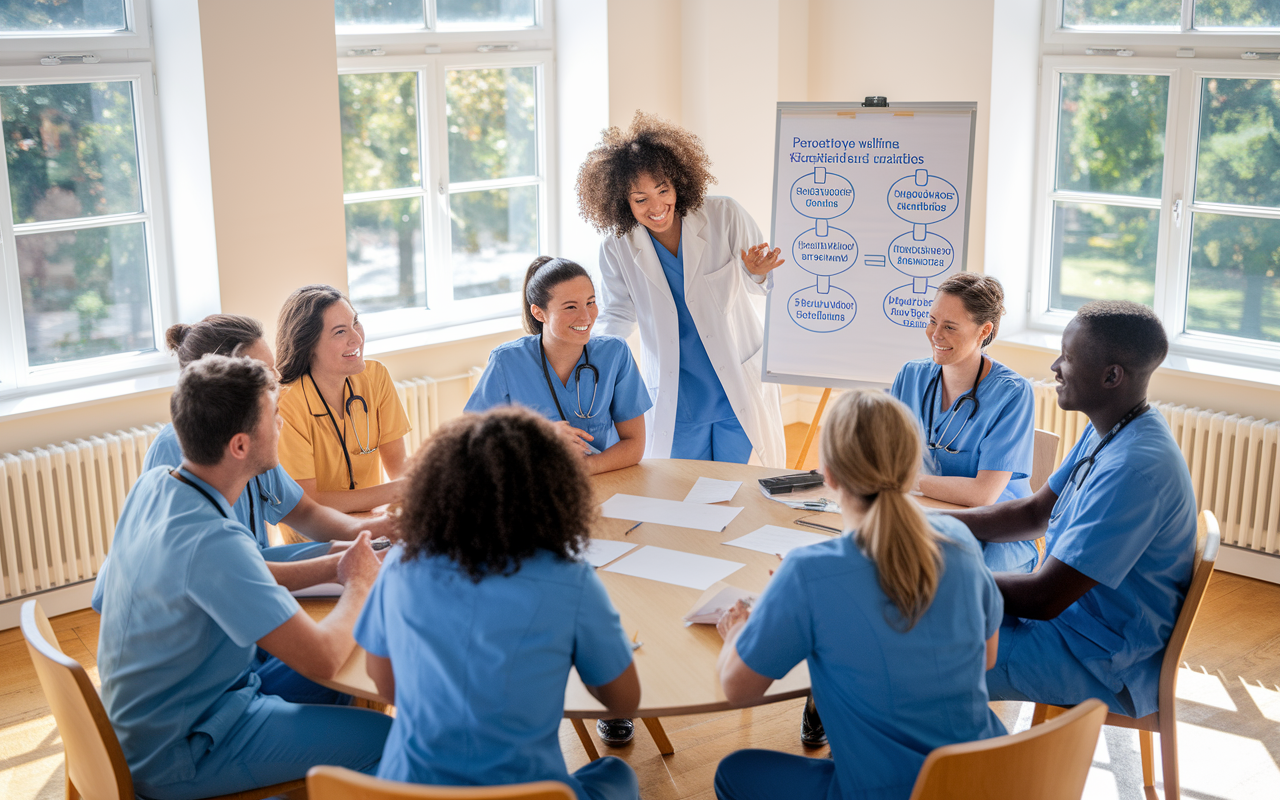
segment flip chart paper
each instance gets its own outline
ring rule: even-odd
[[[723,544],[766,553],[776,554],[785,556],[792,549],[830,540],[832,536],[812,532],[795,530],[778,526],[768,525],[739,538]]]
[[[583,559],[593,566],[599,568],[620,557],[636,547],[636,545],[617,541],[591,538]]]
[[[602,504],[602,517],[613,518],[659,524],[717,532],[721,531],[741,512],[743,508],[674,501],[624,494],[616,494]]]
[[[725,481],[700,476],[684,500],[684,502],[705,504],[718,503],[732,500],[741,485],[741,481]]]
[[[652,546],[647,546],[607,567],[602,570],[702,590],[706,589],[744,566],[740,563]]]

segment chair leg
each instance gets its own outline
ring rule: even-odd
[[[1151,731],[1139,731],[1139,738],[1143,783],[1144,787],[1152,787],[1154,783],[1154,760],[1153,735]]]
[[[674,748],[669,739],[663,727],[659,718],[644,718],[642,720],[656,744],[660,753],[665,756],[674,754]]]
[[[1164,778],[1164,797],[1168,800],[1180,800],[1180,782],[1177,755],[1177,745],[1174,714],[1165,715],[1161,715],[1160,725],[1161,731],[1160,735],[1162,762]]]
[[[590,761],[598,760],[600,757],[593,738],[589,733],[582,719],[572,717],[571,722],[583,746]]]
[[[65,796],[66,800],[81,800],[81,796],[79,792],[73,784],[69,776],[65,777]]]

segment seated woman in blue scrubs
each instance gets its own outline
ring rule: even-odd
[[[462,786],[557,780],[570,785],[581,800],[638,800],[638,780],[628,764],[611,756],[568,773],[558,738],[569,668],[574,666],[591,693],[611,712],[625,716],[638,708],[640,688],[627,636],[599,578],[581,556],[587,546],[594,506],[583,460],[549,422],[527,409],[501,408],[481,415],[467,414],[446,424],[427,442],[407,478],[401,523],[402,541],[389,552],[355,629],[355,639],[367,651],[366,666],[382,697],[394,698],[396,713],[378,771],[380,778],[417,783]]]
[[[718,666],[726,699],[737,705],[751,705],[798,663],[807,659],[814,699],[822,709],[832,748],[832,759],[817,759],[765,750],[738,750],[719,763],[714,791],[721,800],[860,798],[907,799],[927,754],[935,747],[1005,734],[1004,726],[989,708],[985,673],[995,662],[1004,602],[969,529],[942,515],[926,516],[909,495],[919,468],[919,430],[909,408],[881,392],[856,390],[840,395],[821,430],[820,469],[841,506],[846,533],[831,540],[791,551],[752,611],[739,603],[718,624],[725,641]]]
[[[586,270],[571,260],[540,256],[528,268],[523,289],[524,324],[529,335],[494,348],[487,367],[465,407],[466,412],[482,412],[495,407],[516,404],[528,407],[554,423],[557,433],[580,454],[589,475],[638,464],[645,449],[645,412],[653,405],[625,339],[613,336],[591,336],[598,312],[594,286]]]
[[[925,331],[932,357],[907,362],[897,375],[890,391],[919,417],[926,439],[926,474],[920,475],[918,488],[925,496],[970,507],[1029,496],[1034,444],[1034,395],[1028,380],[984,354],[983,349],[994,340],[1004,311],[1002,287],[997,279],[974,273],[952,274],[938,288]],[[991,571],[1032,572],[1039,556],[1032,541],[984,544],[984,558]]]

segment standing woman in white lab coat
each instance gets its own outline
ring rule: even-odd
[[[580,169],[576,187],[581,215],[605,236],[601,246],[600,312],[597,333],[628,337],[639,322],[642,349],[641,370],[655,405],[646,415],[646,457],[748,462],[754,452],[765,466],[784,467],[785,449],[778,385],[762,383],[763,326],[747,295],[765,293],[771,284],[770,271],[783,263],[779,249],[771,249],[753,220],[737,202],[727,197],[706,197],[710,162],[700,141],[691,132],[639,111],[627,132],[610,127]]]

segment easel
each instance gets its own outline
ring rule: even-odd
[[[803,465],[814,438],[832,390],[825,387],[819,401],[818,405],[795,463],[792,469],[799,470],[803,469]]]

